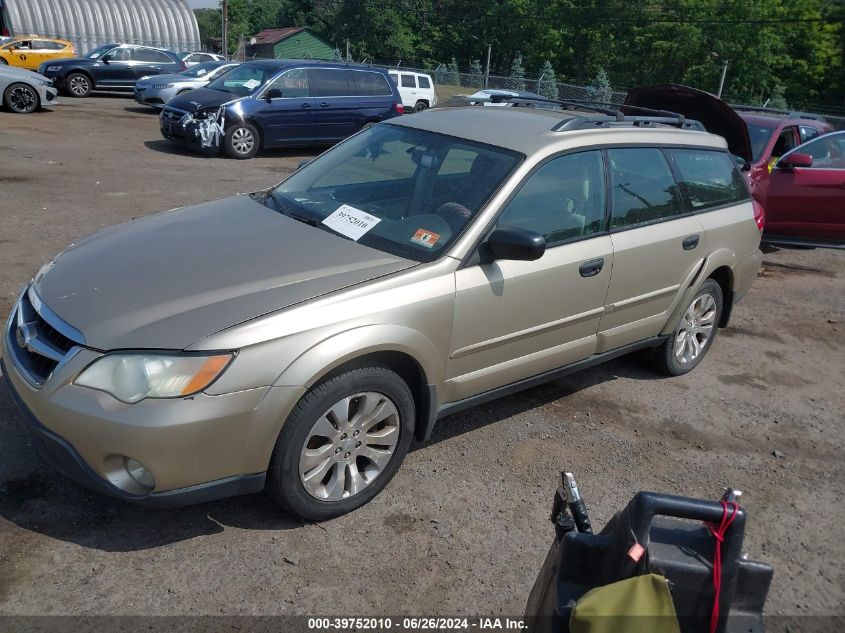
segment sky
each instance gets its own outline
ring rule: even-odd
[[[220,5],[218,0],[187,0],[187,4],[193,9],[198,8],[207,8],[205,7],[215,8]]]

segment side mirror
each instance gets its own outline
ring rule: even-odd
[[[112,59],[111,55],[106,55],[102,57],[101,56],[100,61],[106,64],[110,63],[110,62]]]
[[[306,159],[299,162],[296,168],[297,171],[301,169],[307,165],[312,162],[312,159]]]
[[[273,99],[280,98],[283,96],[283,91],[279,88],[269,88],[265,94],[265,98],[269,101]]]
[[[534,261],[542,257],[546,248],[545,237],[532,231],[516,228],[501,228],[495,230],[489,237],[485,243],[486,256],[488,260],[495,260],[499,259],[508,260]]]
[[[811,167],[813,164],[813,160],[812,155],[800,153],[793,153],[779,160],[776,166],[783,169],[790,169],[798,167]]]

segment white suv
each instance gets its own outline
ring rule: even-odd
[[[433,81],[430,75],[406,71],[391,70],[387,71],[397,86],[405,109],[411,109],[415,112],[422,111],[436,105],[437,99]]]

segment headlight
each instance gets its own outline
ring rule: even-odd
[[[139,353],[127,354],[106,354],[87,367],[73,383],[77,385],[103,391],[126,403],[134,403],[146,398],[169,398],[187,396],[203,390],[219,376],[233,358],[235,354],[200,355]]]
[[[46,71],[50,72],[51,71],[58,72],[56,71],[61,71],[62,67],[63,66],[56,65],[52,65],[54,66],[47,66]]]
[[[171,88],[175,85],[171,83],[169,84],[153,84],[151,87],[154,89],[164,89]]]

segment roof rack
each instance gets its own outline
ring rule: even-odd
[[[638,127],[645,127],[659,125],[666,125],[684,129],[707,131],[699,121],[687,119],[684,115],[671,111],[654,109],[637,106],[624,105],[623,108],[643,113],[650,116],[630,115],[616,108],[614,104],[604,102],[585,100],[555,100],[544,98],[528,98],[494,94],[490,96],[490,101],[494,103],[502,102],[531,104],[546,103],[558,105],[565,109],[572,110],[590,110],[607,116],[603,117],[579,117],[560,122],[553,127],[552,131],[565,131],[595,127],[609,127],[615,124],[628,124]]]
[[[792,111],[759,106],[736,104],[737,105],[731,104],[730,107],[739,112],[758,112],[772,114],[777,114],[787,116],[791,118],[801,118],[815,120],[822,120],[821,116],[816,114],[798,111]]]

